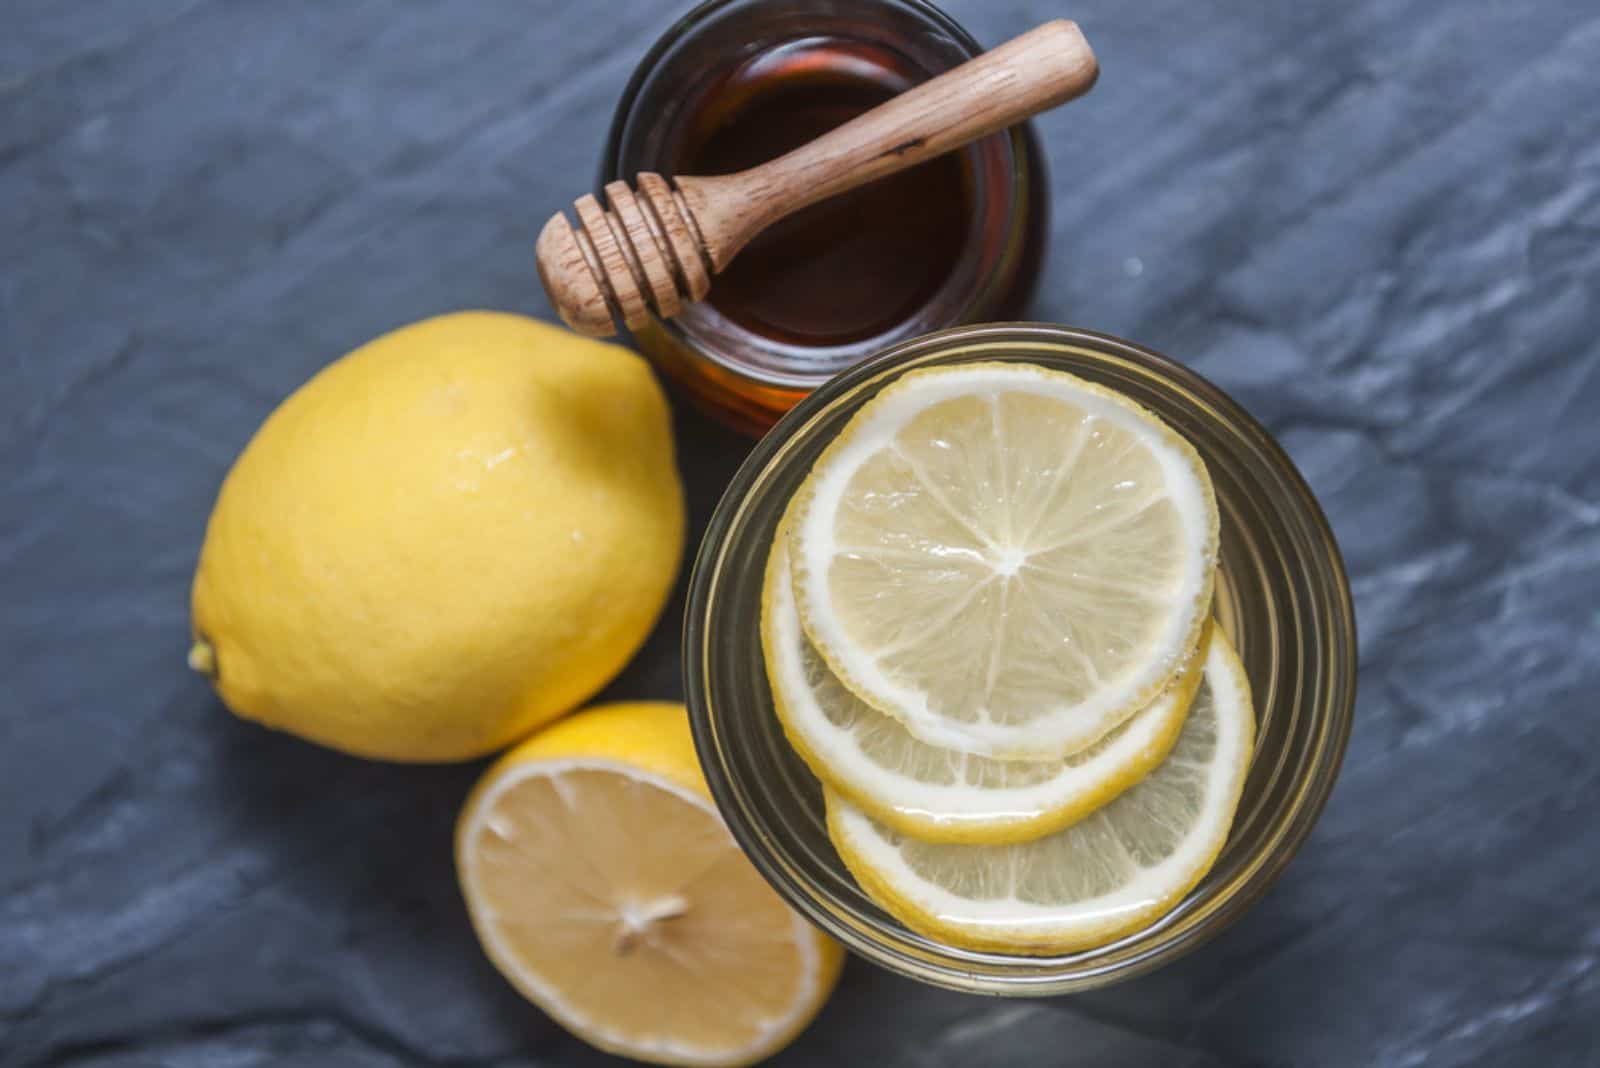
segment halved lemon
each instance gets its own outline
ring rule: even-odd
[[[814,1017],[837,981],[843,951],[784,904],[741,853],[713,807],[696,759],[685,710],[673,704],[599,706],[558,722],[516,748],[486,773],[461,814],[457,831],[457,870],[475,929],[490,959],[516,988],[580,1038],[607,1051],[660,1064],[703,1066],[748,1065],[781,1049]]]
[[[1218,542],[1218,518],[1211,481],[1196,451],[1150,412],[1116,393],[1069,375],[1024,363],[977,363],[909,372],[864,406],[819,459],[792,503],[788,530],[793,574],[801,622],[818,653],[844,685],[932,746],[1015,759],[1057,759],[1090,746],[1154,699],[1194,650],[1209,612]]]
[[[827,796],[829,835],[844,862],[871,897],[910,929],[960,948],[1049,955],[1092,948],[1141,929],[1173,907],[1209,870],[1226,840],[1241,793],[1253,746],[1254,722],[1247,678],[1236,654],[1219,628],[1212,629],[1200,688],[1173,751],[1149,776],[1101,809],[1064,830],[1025,844],[998,846],[931,844],[909,838],[881,825],[836,793]]]
[[[917,739],[902,724],[861,701],[838,681],[803,633],[795,606],[785,541],[781,536],[774,543],[768,560],[762,603],[762,642],[775,708],[789,741],[819,779],[885,826],[925,841],[995,845],[1033,839],[1060,829],[1091,813],[1140,780],[1167,755],[1177,738],[1201,678],[1201,648],[1155,701],[1090,748],[1061,760],[1007,761],[932,746]]]

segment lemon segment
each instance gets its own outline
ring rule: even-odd
[[[1139,930],[1169,910],[1204,877],[1224,845],[1241,794],[1253,747],[1254,723],[1248,681],[1236,654],[1220,629],[1212,627],[1199,691],[1172,752],[1147,778],[1072,827],[1027,843],[1001,846],[933,844],[913,839],[882,825],[834,791],[827,796],[829,836],[852,874],[873,899],[910,929],[959,948],[1049,955],[1097,947]]]
[[[741,853],[714,808],[696,760],[686,714],[680,705],[640,704],[595,707],[545,729],[506,755],[482,779],[458,819],[457,871],[475,928],[490,959],[516,988],[580,1038],[607,1051],[653,1063],[698,1066],[751,1064],[779,1050],[810,1022],[835,985],[842,962],[842,950],[783,903]]]
[[[932,746],[1009,759],[1058,759],[1087,748],[1155,699],[1196,647],[1209,612],[1218,545],[1218,516],[1210,478],[1193,447],[1133,401],[1073,376],[1023,363],[978,363],[908,372],[863,407],[819,459],[792,504],[788,536],[800,619],[816,650],[843,685]]]
[[[1154,702],[1090,748],[1061,760],[1005,761],[931,746],[917,739],[900,722],[868,706],[839,682],[805,636],[795,607],[785,539],[775,539],[768,561],[762,601],[762,642],[776,712],[792,745],[819,779],[885,826],[925,841],[997,845],[1034,839],[1078,821],[1140,780],[1165,757],[1177,738],[1201,677],[1200,649]]]

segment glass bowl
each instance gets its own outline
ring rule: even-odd
[[[999,324],[949,329],[900,344],[829,382],[788,414],[756,447],[737,473],[710,522],[691,577],[684,648],[685,689],[696,743],[710,789],[730,830],[758,869],[788,902],[859,955],[911,978],[965,991],[1040,996],[1100,987],[1150,971],[1192,949],[1234,922],[1279,875],[1315,822],[1335,780],[1351,729],[1357,670],[1357,645],[1351,597],[1340,553],[1318,504],[1286,454],[1244,410],[1201,376],[1155,352],[1107,335],[1043,324]],[[1221,559],[1214,612],[1247,665],[1258,719],[1256,751],[1229,841],[1211,872],[1172,911],[1142,931],[1100,948],[1056,956],[1007,955],[958,949],[913,933],[884,912],[858,887],[828,842],[820,786],[787,743],[774,713],[758,635],[760,591],[766,555],[785,505],[819,454],[859,407],[899,375],[915,368],[977,360],[1026,361],[1069,372],[1117,389],[1157,413],[1198,448],[1212,475],[1221,516]]]

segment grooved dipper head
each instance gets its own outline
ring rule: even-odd
[[[612,336],[616,333],[612,308],[606,296],[598,262],[592,251],[583,247],[584,239],[575,231],[563,213],[557,213],[546,223],[537,241],[536,256],[541,281],[552,303],[564,322],[579,334],[596,337]]]

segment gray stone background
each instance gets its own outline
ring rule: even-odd
[[[231,459],[270,408],[329,359],[407,320],[472,305],[550,314],[531,267],[539,223],[589,184],[611,107],[637,57],[686,5],[672,1],[2,0],[0,25],[0,1062],[7,1066],[514,1066],[607,1064],[518,999],[478,953],[453,882],[448,843],[454,812],[480,767],[402,768],[353,761],[234,721],[184,665],[187,583],[213,495]],[[1600,339],[1600,8],[1591,0],[1349,0],[1303,3],[1083,0],[1075,4],[951,2],[952,11],[990,44],[1059,13],[1081,20],[1105,68],[1094,94],[1040,122],[1055,189],[1053,249],[1033,315],[1125,335],[1186,360],[1231,391],[1281,438],[1323,500],[1347,555],[1359,606],[1364,680],[1348,762],[1322,822],[1281,882],[1236,928],[1166,972],[1100,994],[1013,1004],[935,992],[853,962],[835,999],[781,1065],[1600,1065]],[[681,410],[678,432],[699,526],[748,444]],[[611,696],[677,696],[678,603]]]

